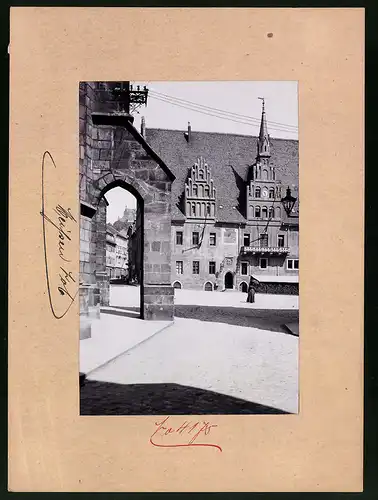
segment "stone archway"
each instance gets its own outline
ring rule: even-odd
[[[150,320],[173,318],[173,288],[171,284],[171,186],[175,177],[158,155],[153,151],[144,138],[133,126],[133,117],[125,113],[113,113],[102,90],[101,101],[96,96],[96,83],[88,82],[80,86],[80,201],[81,208],[80,253],[80,280],[82,289],[88,290],[92,287],[95,294],[99,296],[101,305],[109,305],[109,279],[106,272],[106,203],[104,196],[113,187],[122,187],[134,194],[142,207],[141,220],[141,244],[143,253],[141,283],[141,317]]]
[[[115,188],[121,188],[130,193],[134,196],[137,202],[136,213],[136,219],[132,231],[129,226],[128,237],[128,261],[129,277],[133,277],[133,285],[139,285],[139,295],[140,317],[144,320],[144,223],[144,201],[137,190],[133,186],[121,181],[115,181],[110,183],[100,192],[97,212],[102,218],[106,220],[106,214],[101,213],[101,201],[107,199],[107,194]],[[102,305],[109,305],[110,301],[110,281],[102,278],[103,274],[99,268],[101,263],[97,262],[96,276],[99,287],[101,291],[101,299]],[[103,237],[97,225],[95,229],[97,234],[95,234],[96,242],[96,259],[99,255],[103,255]],[[104,261],[102,257],[102,266]],[[105,253],[105,261],[106,259],[106,251]]]
[[[226,289],[233,289],[234,285],[234,276],[232,272],[231,271],[227,271],[224,278],[224,284]]]

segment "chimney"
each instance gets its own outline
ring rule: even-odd
[[[141,134],[144,138],[145,136],[146,129],[145,124],[145,118],[146,117],[142,116],[141,121]]]
[[[191,140],[191,125],[189,121],[188,123],[188,127],[187,132],[184,133],[185,138],[189,144]]]

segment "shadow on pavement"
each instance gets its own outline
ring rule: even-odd
[[[143,384],[131,384],[127,385],[96,381],[86,380],[80,389],[80,415],[174,415],[209,414],[288,414],[288,412],[237,398],[198,388],[171,383]]]
[[[299,310],[263,309],[251,309],[244,307],[206,306],[207,305],[183,305],[179,304],[175,306],[175,317],[195,319],[203,321],[225,323],[239,326],[255,328],[299,336]],[[120,311],[105,311],[110,314],[129,316],[133,318],[131,311],[139,311],[138,307],[130,307],[116,306]],[[293,328],[287,328],[286,325],[291,325]]]
[[[265,309],[251,309],[244,307],[204,306],[205,305],[175,305],[175,316],[178,317],[197,319],[203,321],[218,322],[247,327],[251,327],[271,331],[283,333],[288,333],[281,325],[289,323],[299,322],[299,310]]]

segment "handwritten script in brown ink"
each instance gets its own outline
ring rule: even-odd
[[[71,212],[71,208],[67,207],[53,196],[46,188],[47,185],[57,187],[58,178],[54,177],[57,168],[51,153],[47,151],[43,154],[42,163],[41,209],[44,253],[47,290],[50,306],[53,316],[57,319],[63,318],[67,313],[75,299],[78,292],[77,279],[70,268],[72,260],[71,255],[74,249],[72,238],[72,228],[77,222]],[[47,177],[50,182],[45,182]]]
[[[218,449],[221,453],[223,448],[218,444],[214,443],[212,434],[217,426],[205,420],[201,421],[190,421],[186,420],[176,425],[173,424],[170,416],[168,416],[159,421],[155,422],[156,429],[150,437],[150,442],[153,446],[166,448],[187,447],[212,447]]]

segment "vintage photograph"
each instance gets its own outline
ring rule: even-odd
[[[298,85],[296,81],[239,81],[177,82],[143,81],[101,82],[79,82],[79,111],[80,279],[80,340],[79,345],[80,415],[294,414],[299,412],[299,220]]]

